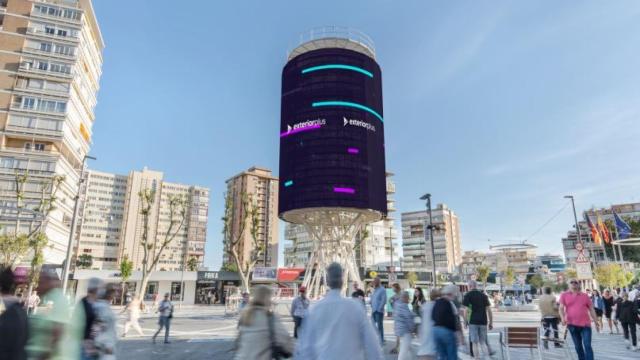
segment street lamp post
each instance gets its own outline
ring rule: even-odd
[[[422,200],[426,200],[426,205],[429,218],[429,225],[426,227],[429,231],[429,235],[431,244],[432,266],[432,275],[433,287],[435,288],[437,283],[436,274],[436,269],[435,248],[433,236],[433,231],[435,228],[433,225],[432,219],[431,196],[432,195],[428,193],[419,198]]]
[[[574,217],[576,232],[577,230],[577,244],[580,244],[580,249],[584,249],[584,246],[582,241],[581,232],[580,228],[578,223],[576,210],[575,205],[574,196],[572,195],[567,195],[563,197],[571,200]]]
[[[78,183],[78,189],[76,195],[74,199],[74,206],[67,248],[64,267],[62,275],[63,280],[62,285],[63,293],[66,294],[67,289],[69,272],[70,268],[71,257],[73,242],[77,219],[79,202],[81,187],[84,181],[83,176],[84,178],[85,165],[87,159],[96,160],[96,158],[88,155],[84,155],[82,163]]]

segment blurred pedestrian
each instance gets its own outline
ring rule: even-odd
[[[459,331],[459,325],[458,312],[453,301],[457,293],[457,289],[455,285],[447,285],[442,290],[442,297],[436,300],[432,313],[432,318],[434,322],[433,332],[438,359],[443,360],[457,360],[457,347],[456,332]]]
[[[560,305],[560,314],[563,325],[567,327],[571,335],[579,360],[594,360],[592,345],[591,346],[592,333],[590,316],[596,326],[596,330],[599,331],[599,324],[591,300],[587,294],[581,291],[581,285],[579,281],[575,279],[570,279],[570,289],[562,294],[559,301]]]
[[[243,292],[241,298],[241,300],[239,306],[239,311],[241,311],[248,305],[250,300],[249,293],[247,292]]]
[[[240,316],[239,325],[239,332],[235,357],[238,360],[264,360],[279,359],[282,357],[290,357],[293,351],[294,347],[293,341],[280,320],[271,310],[271,304],[272,290],[265,286],[257,286],[253,292],[253,296],[246,308]]]
[[[37,313],[37,309],[41,301],[40,297],[38,295],[37,291],[33,290],[27,301],[28,306],[27,311],[29,315],[35,314]]]
[[[21,304],[19,299],[14,294],[16,284],[13,272],[10,268],[5,268],[0,274],[0,301],[3,305],[4,309],[0,314],[0,354],[0,360],[26,360],[27,356],[25,349],[28,337],[28,326],[27,313]]]
[[[400,300],[401,296],[401,288],[399,284],[395,282],[392,286],[393,293],[394,293],[389,300],[389,305],[390,311],[388,311],[388,316],[391,317],[393,316],[394,306],[395,308],[395,303]],[[397,335],[396,338],[396,343],[394,347],[390,351],[391,354],[397,354],[399,350],[400,343],[400,339]]]
[[[358,282],[354,282],[353,285],[353,291],[351,295],[352,298],[356,299],[363,304],[363,307],[365,304],[365,294],[363,290],[359,288],[359,286]]]
[[[613,334],[613,328],[615,325],[616,333],[619,333],[618,325],[616,320],[612,317],[615,298],[609,289],[605,289],[602,296],[604,305],[604,315],[607,320],[608,325],[610,329],[610,334]]]
[[[640,316],[638,312],[638,307],[637,302],[631,301],[627,293],[623,293],[621,297],[622,299],[618,310],[620,313],[620,319],[624,334],[624,337],[627,344],[627,349],[634,351],[638,350],[637,341],[636,324],[640,324]]]
[[[38,291],[42,296],[44,303],[52,304],[30,318],[29,337],[26,346],[28,358],[41,360],[56,359],[80,359],[82,333],[77,334],[69,328],[71,309],[67,300],[62,291],[60,281],[56,273],[43,269],[39,274]]]
[[[594,309],[596,314],[598,323],[600,328],[603,329],[603,325],[602,318],[604,313],[605,303],[604,305],[604,300],[598,290],[594,290],[591,298],[593,306]]]
[[[302,286],[298,289],[299,296],[294,299],[292,303],[290,313],[293,318],[294,322],[294,337],[297,338],[299,329],[301,325],[306,314],[310,304],[309,299],[306,298],[306,287]]]
[[[372,320],[375,327],[379,335],[381,345],[384,346],[384,335],[383,322],[384,314],[387,298],[386,290],[381,284],[380,278],[376,277],[373,281],[374,291],[371,296]]]
[[[414,293],[412,304],[412,309],[415,314],[420,317],[422,316],[422,312],[421,310],[422,306],[426,303],[426,300],[423,291],[420,287],[416,287]]]
[[[402,291],[399,300],[395,302],[394,311],[394,328],[396,336],[400,339],[398,360],[410,360],[414,358],[411,347],[411,344],[416,325],[415,320],[416,315],[408,307],[410,296],[407,291]]]
[[[154,311],[158,307],[159,301],[159,295],[157,291],[153,293],[152,298],[152,307],[151,305],[150,311]]]
[[[94,306],[98,299],[98,293],[104,292],[104,284],[102,280],[97,278],[90,278],[88,282],[87,295],[80,300],[74,310],[72,320],[72,327],[80,334],[82,339],[81,348],[81,359],[85,360],[96,359],[98,354],[94,342],[96,333],[92,332],[96,319],[96,315]]]
[[[432,316],[435,302],[441,295],[440,291],[435,288],[430,291],[430,301],[426,302],[421,308],[422,314],[420,337],[420,343],[417,354],[419,360],[436,360],[436,351],[433,330],[434,322]]]
[[[559,339],[558,324],[560,320],[559,307],[556,297],[553,295],[550,287],[544,287],[544,295],[540,296],[538,304],[542,319],[544,330],[545,328],[544,337],[550,339],[551,331],[553,328],[553,335],[555,340]],[[545,349],[548,349],[548,340],[544,340],[543,342]],[[563,346],[558,342],[554,342],[554,346],[558,348]]]
[[[155,345],[157,335],[160,333],[163,328],[165,329],[164,342],[165,344],[169,344],[170,323],[173,316],[173,311],[174,307],[170,300],[170,294],[166,293],[164,296],[164,300],[160,302],[158,310],[160,314],[158,323],[159,327],[155,334],[153,335],[152,340]]]
[[[126,337],[126,336],[131,326],[135,329],[140,336],[143,336],[144,334],[140,326],[139,322],[141,307],[141,302],[138,296],[134,296],[131,302],[124,308],[123,312],[127,311],[127,319],[124,325],[124,329],[122,337]]]
[[[382,360],[383,355],[373,327],[366,315],[365,309],[356,301],[342,297],[343,275],[343,268],[337,263],[333,263],[326,268],[326,282],[330,289],[324,298],[311,307],[302,327],[296,351],[296,359],[307,360],[333,360],[337,359]],[[380,310],[379,306],[376,311]]]
[[[493,318],[491,309],[491,305],[489,301],[488,296],[477,288],[477,283],[474,279],[468,282],[469,291],[465,295],[462,303],[463,317],[465,320],[465,327],[468,326],[472,354],[479,358],[482,352],[491,356],[493,352],[488,343],[488,330],[493,330]]]
[[[96,320],[93,329],[95,336],[95,345],[97,352],[97,360],[116,360],[117,331],[116,332],[117,319],[116,315],[112,312],[111,306],[116,290],[114,284],[109,284],[106,289],[102,290],[98,300],[94,304],[94,308],[96,316]]]
[[[207,298],[207,304],[209,305],[213,304],[212,303],[213,294],[211,288],[210,291],[209,289],[206,296]]]

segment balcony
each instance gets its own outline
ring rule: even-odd
[[[23,53],[28,53],[37,55],[44,56],[54,57],[66,60],[75,60],[77,57],[78,49],[75,50],[73,54],[66,54],[53,51],[51,51],[43,50],[29,47],[25,47],[22,49]]]
[[[5,132],[9,135],[23,136],[29,139],[38,138],[49,139],[55,141],[62,140],[63,136],[63,130],[52,130],[44,129],[33,127],[26,127],[15,125],[8,124],[5,128]]]
[[[32,11],[31,16],[60,21],[77,25],[81,25],[83,12],[79,6],[79,2],[75,0],[37,0]]]
[[[20,73],[37,74],[56,78],[73,79],[73,74],[71,73],[53,72],[55,71],[43,70],[39,69],[28,64],[23,63],[19,66],[18,71]]]
[[[62,112],[58,111],[49,107],[45,108],[42,106],[31,105],[24,103],[17,102],[13,102],[9,108],[14,111],[31,112],[44,114],[50,116],[59,116],[64,117],[66,114],[66,110]]]
[[[74,36],[70,34],[68,35],[62,35],[54,33],[50,33],[38,28],[32,27],[27,27],[26,33],[29,35],[40,37],[48,39],[52,39],[71,42],[74,43],[78,43],[80,40],[79,35]]]

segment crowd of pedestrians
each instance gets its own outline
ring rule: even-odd
[[[11,269],[5,269],[0,272],[0,360],[51,359],[115,360],[118,340],[117,326],[118,318],[112,308],[117,290],[115,284],[105,284],[101,279],[93,278],[88,281],[87,294],[73,307],[61,289],[61,282],[56,272],[45,270],[40,272],[37,288],[25,300],[14,295],[16,291],[15,277]],[[144,335],[138,322],[143,304],[134,296],[123,310],[127,315],[123,338],[127,333],[132,326],[140,335]],[[169,332],[173,309],[167,293],[164,299],[159,305],[159,329],[153,337],[154,342],[160,330],[165,329],[165,343],[169,343]]]

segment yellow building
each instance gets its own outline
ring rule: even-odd
[[[16,215],[15,174],[28,172],[29,179],[25,186],[25,204],[31,207],[38,202],[42,185],[55,175],[61,175],[65,178],[57,195],[56,209],[46,219],[44,230],[49,239],[49,246],[45,250],[45,262],[61,264],[65,258],[80,169],[85,155],[89,154],[99,80],[101,75],[103,43],[99,28],[90,0],[0,0],[0,129],[0,215],[2,231],[14,232],[18,222],[10,218]],[[34,219],[32,214],[22,214],[20,223],[20,232],[27,232],[39,219]]]

